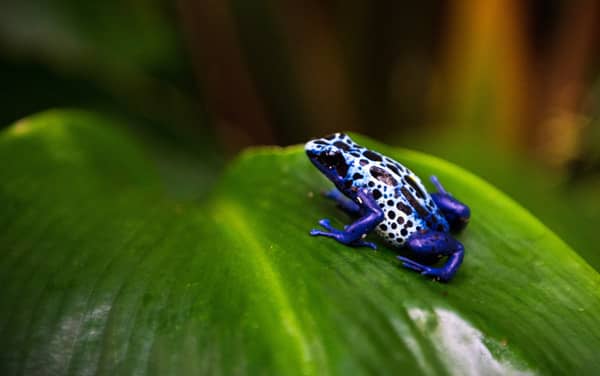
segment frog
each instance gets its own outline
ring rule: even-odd
[[[366,239],[371,232],[375,232],[383,241],[394,249],[408,251],[406,256],[396,255],[402,266],[441,282],[449,282],[456,274],[463,261],[465,252],[463,244],[454,238],[453,234],[461,231],[468,225],[471,215],[470,208],[448,192],[434,174],[429,179],[437,190],[430,194],[418,176],[398,161],[356,143],[345,133],[339,132],[320,138],[312,139],[305,144],[305,151],[312,164],[336,187],[323,194],[334,202],[355,220],[341,229],[335,228],[327,217],[318,222],[323,229],[315,228],[310,231],[310,235],[328,237],[348,246],[378,249],[376,244]],[[440,267],[435,265],[446,259]]]

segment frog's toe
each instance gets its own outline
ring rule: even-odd
[[[421,276],[422,275],[435,278],[437,281],[444,282],[448,282],[453,277],[454,273],[448,271],[442,268],[430,268],[432,269],[421,272]]]
[[[401,261],[403,266],[409,269],[411,269],[421,273],[422,274],[430,272],[431,268],[428,267],[405,257],[399,256],[396,257]]]
[[[443,194],[447,194],[447,193],[443,186],[435,175],[431,175],[430,178],[430,180],[434,185],[439,193]]]
[[[313,229],[310,231],[310,235],[317,236],[324,236],[334,238],[339,241],[341,241],[340,238],[342,236],[339,230],[337,230],[331,227],[328,228],[329,231],[325,231],[318,229]]]
[[[377,250],[377,246],[376,244],[372,242],[362,241],[357,241],[353,243],[350,245],[357,247],[366,247],[370,248],[374,250]]]
[[[339,231],[332,226],[329,219],[323,218],[325,219],[321,219],[318,223],[324,228],[332,232],[334,232]]]
[[[374,250],[377,250],[377,245],[375,243],[371,242],[365,242],[363,241],[361,245],[362,246],[368,247]]]
[[[429,267],[399,256],[398,258],[403,261],[403,266],[410,269],[414,270],[418,272],[422,275],[427,277],[431,277],[441,282],[448,282],[453,277],[454,273],[451,269],[445,268],[439,268]]]
[[[322,218],[324,219],[319,220],[319,222],[318,222],[321,226],[326,227],[330,226],[330,220],[326,218]]]
[[[326,232],[318,229],[313,229],[310,231],[310,235],[315,236],[331,236],[331,233]]]

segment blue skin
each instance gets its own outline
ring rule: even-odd
[[[318,222],[326,231],[315,229],[311,230],[310,235],[330,237],[341,243],[352,246],[363,246],[376,249],[376,244],[364,240],[367,235],[377,228],[377,233],[393,246],[404,247],[412,252],[414,260],[397,255],[403,266],[440,281],[446,282],[452,279],[463,261],[464,249],[463,245],[451,236],[450,231],[456,232],[465,228],[470,217],[470,211],[468,207],[451,196],[434,175],[430,179],[438,191],[429,195],[415,174],[396,161],[356,144],[346,134],[338,133],[321,139],[312,140],[307,143],[305,149],[310,160],[337,188],[324,195],[337,202],[341,209],[358,219],[340,230],[333,227],[328,219],[322,219]],[[448,258],[442,267],[430,267],[444,257]],[[404,224],[402,233],[397,223]]]

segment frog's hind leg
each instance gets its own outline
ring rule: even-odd
[[[442,267],[437,268],[424,265],[405,257],[399,256],[397,258],[402,261],[404,267],[420,272],[422,275],[431,276],[441,281],[446,282],[450,280],[455,274],[463,261],[464,253],[464,249],[463,245],[448,234],[443,232],[429,231],[416,233],[409,238],[405,246],[416,255],[426,258],[436,257],[440,259],[445,256],[449,257]]]
[[[338,206],[343,210],[349,214],[349,215],[356,216],[360,215],[360,206],[342,194],[339,190],[335,188],[331,190],[324,193],[324,196],[337,202]]]
[[[383,212],[373,197],[364,191],[358,192],[358,198],[362,204],[362,208],[358,212],[362,212],[361,217],[351,224],[344,227],[344,231],[332,227],[328,219],[319,220],[319,224],[328,231],[324,231],[317,229],[311,230],[310,234],[314,236],[324,236],[334,238],[339,242],[347,245],[356,246],[365,246],[377,249],[374,243],[363,241],[367,234],[371,232],[384,218]]]
[[[452,231],[460,231],[466,227],[470,218],[470,210],[468,206],[454,198],[451,194],[447,192],[439,181],[436,176],[431,176],[430,179],[437,189],[437,193],[432,193],[431,197],[449,224]]]

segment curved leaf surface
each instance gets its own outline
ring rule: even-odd
[[[308,162],[301,147],[254,149],[243,154],[229,167],[214,191],[196,202],[172,195],[137,142],[92,115],[74,112],[49,112],[20,122],[0,134],[0,301],[0,370],[2,374],[183,374],[399,374],[479,374],[592,373],[600,364],[596,352],[600,345],[600,276],[528,212],[486,183],[460,168],[431,157],[401,149],[392,149],[357,136],[358,140],[402,161],[422,176],[435,173],[449,190],[472,207],[472,224],[458,237],[466,246],[467,254],[463,266],[451,284],[439,284],[399,267],[392,250],[381,245],[379,251],[346,247],[328,239],[307,236],[319,218],[330,217],[340,228],[348,219],[318,193],[330,185]]]

